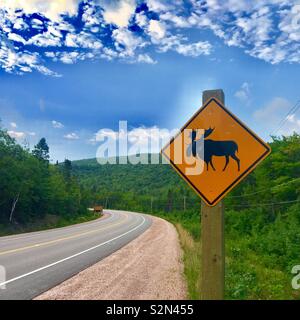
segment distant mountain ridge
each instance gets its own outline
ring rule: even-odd
[[[170,165],[162,163],[162,156],[159,154],[141,154],[141,158],[144,163],[148,161],[149,164],[132,164],[133,156],[129,156],[129,160],[127,164],[106,164],[102,165],[98,163],[96,158],[74,161],[72,162],[74,174],[79,177],[82,184],[86,186],[93,186],[98,189],[103,191],[124,192],[132,192],[136,194],[150,194],[154,196],[159,196],[167,193],[170,188],[173,191],[195,194],[170,166]],[[125,157],[117,157],[117,163],[122,162],[127,158]],[[154,161],[154,165],[150,160]]]

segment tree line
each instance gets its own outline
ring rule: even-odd
[[[62,165],[54,165],[49,163],[49,147],[44,137],[35,146],[32,151],[25,147],[20,146],[4,129],[0,127],[0,224],[26,224],[34,221],[41,220],[47,215],[53,215],[63,217],[72,217],[87,212],[88,203],[87,202],[86,192],[80,185],[77,178],[73,175],[71,161],[66,159]]]

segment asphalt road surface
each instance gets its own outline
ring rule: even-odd
[[[151,224],[151,218],[145,215],[130,212],[122,211],[107,210],[104,217],[94,221],[72,226],[44,231],[4,237],[0,237],[0,300],[22,299],[31,299],[60,283],[111,254],[131,241],[146,230]]]

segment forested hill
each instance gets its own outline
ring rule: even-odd
[[[183,204],[183,197],[195,206],[199,205],[199,200],[195,194],[168,164],[133,164],[129,160],[129,164],[110,164],[101,165],[94,159],[76,161],[72,162],[74,175],[77,176],[84,188],[91,191],[91,197],[90,201],[101,204],[110,208],[128,209],[132,208],[146,212],[150,212],[152,202],[152,209],[160,210],[158,209],[166,210],[181,209]],[[157,160],[161,156],[143,154],[141,157],[150,161],[151,156]],[[116,159],[118,163],[120,159]]]
[[[73,161],[73,169],[74,173],[85,187],[93,192],[96,201],[105,202],[107,197],[117,197],[120,205],[121,198],[128,197],[131,193],[134,201],[145,201],[150,200],[154,203],[172,204],[179,209],[183,207],[183,197],[187,203],[191,205],[195,202],[199,203],[195,194],[170,166],[166,164],[151,164],[147,165],[139,164],[109,164],[101,165],[94,159]],[[268,207],[277,208],[286,206],[294,201],[298,201],[300,193],[300,136],[296,134],[289,137],[275,138],[271,144],[272,150],[272,154],[249,175],[241,184],[232,191],[226,200],[229,208],[244,208],[258,205]],[[150,155],[141,155],[145,158],[150,158]],[[157,159],[158,155],[153,157]]]
[[[149,159],[148,164],[132,164],[129,156],[128,164],[118,164],[120,162],[124,162],[127,157],[117,158],[117,164],[113,164],[108,163],[103,165],[99,164],[96,159],[91,159],[76,161],[72,162],[74,175],[77,175],[82,183],[90,187],[95,191],[116,192],[133,192],[140,195],[145,195],[160,196],[166,193],[168,189],[172,189],[175,192],[189,192],[190,190],[186,188],[186,183],[179,178],[169,164],[150,164],[151,155],[143,154],[140,156],[144,159]],[[151,156],[157,160],[162,158],[157,154]]]

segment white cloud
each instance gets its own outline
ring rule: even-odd
[[[174,14],[170,12],[165,12],[161,14],[160,19],[163,21],[167,21],[171,22],[175,26],[181,28],[187,28],[191,26],[190,19],[185,19],[185,18]]]
[[[10,130],[6,132],[13,138],[18,139],[24,138],[26,135],[24,132],[20,132],[12,130]]]
[[[282,11],[282,19],[280,23],[279,24],[279,29],[281,30],[288,35],[288,38],[292,41],[300,41],[300,1],[299,3],[294,5],[291,10],[286,10]]]
[[[268,103],[263,107],[257,110],[253,115],[256,121],[262,124],[265,128],[269,128],[271,134],[280,135],[288,135],[294,132],[300,132],[300,120],[294,113],[288,117],[286,117],[287,112],[291,109],[292,103],[288,100],[284,98],[280,97],[275,97]]]
[[[148,0],[147,2],[147,6],[148,4],[150,10],[157,11],[165,11],[169,9],[170,8],[170,4],[166,4],[168,3],[166,1],[152,0]]]
[[[275,64],[285,61],[288,62],[300,62],[300,42],[298,41],[300,36],[300,4],[293,1],[265,0],[252,2],[236,0],[225,1],[219,0],[208,0],[204,2],[196,1],[192,1],[192,8],[189,15],[183,14],[181,2],[173,2],[173,6],[165,8],[158,5],[157,7],[163,20],[168,24],[172,23],[179,28],[189,28],[210,29],[229,46],[235,46],[239,47],[252,56],[266,61]],[[162,4],[162,1],[154,1]]]
[[[235,93],[235,97],[236,97],[242,101],[244,102],[248,100],[249,100],[250,96],[250,87],[249,83],[245,82],[244,82],[239,90]]]
[[[163,23],[160,22],[156,20],[150,20],[149,27],[148,26],[148,31],[151,37],[152,37],[156,40],[162,39],[165,35],[166,33],[166,29]]]
[[[77,58],[79,55],[79,53],[77,52],[64,52],[62,53],[61,53],[59,57],[60,57],[60,61],[66,64],[74,64],[72,63],[76,62]]]
[[[212,47],[210,43],[206,41],[201,41],[194,43],[186,43],[187,39],[187,37],[170,35],[170,36],[164,38],[159,41],[159,48],[158,50],[162,52],[166,52],[171,50],[175,51],[180,54],[187,56],[196,57],[202,55],[208,55],[212,52]]]
[[[136,37],[133,33],[126,29],[117,29],[113,31],[113,38],[115,39],[117,48],[124,56],[128,56],[132,57],[134,55],[135,51],[138,47],[144,46],[145,44],[141,38]]]
[[[101,41],[91,34],[84,32],[77,33],[79,34],[68,33],[65,40],[65,45],[69,47],[83,48],[88,49],[92,49],[99,50],[102,46],[102,45]]]
[[[104,9],[103,16],[106,23],[110,24],[114,24],[119,27],[121,28],[123,27],[127,27],[129,22],[130,17],[132,16],[135,10],[136,4],[134,0],[121,0],[121,1],[114,2],[116,1],[109,2],[111,1],[101,1],[99,2],[103,4]]]
[[[299,133],[300,129],[300,117],[297,117],[296,114],[291,114],[293,115],[289,115],[287,118],[287,121],[291,124],[295,126],[295,130],[293,131],[298,131]]]
[[[47,32],[41,33],[43,34],[38,34],[34,36],[27,41],[26,44],[30,45],[34,45],[40,47],[60,47],[61,45],[62,34],[59,32],[55,32],[48,29]]]
[[[140,13],[137,13],[135,16],[135,20],[138,25],[142,28],[146,27],[148,23],[148,19],[147,18],[144,14]]]
[[[12,128],[17,128],[17,124],[15,122],[11,122],[10,125]]]
[[[17,30],[26,30],[30,27],[28,25],[25,21],[24,22],[22,18],[16,18],[14,21],[13,28]]]
[[[118,138],[118,132],[116,132],[110,129],[104,128],[105,129],[101,129],[95,134],[94,141],[103,141],[106,137],[110,138],[114,140],[117,140]]]
[[[154,64],[155,64],[158,62],[156,61],[147,54],[139,54],[137,58],[137,61],[141,63]]]
[[[160,139],[160,133],[158,127],[154,126],[149,128],[145,127],[141,127],[135,128],[128,132],[128,141],[133,144],[145,145],[146,147],[149,143],[150,139],[155,140],[157,140],[156,141]]]
[[[12,10],[21,9],[27,14],[30,14],[34,13],[39,12],[43,14],[48,18],[55,20],[58,20],[61,14],[67,14],[71,16],[76,15],[79,1],[77,0],[63,0],[59,1],[55,0],[31,0],[27,1],[21,0],[1,0],[1,6]]]
[[[182,0],[167,1],[157,0],[147,0],[148,12],[135,9],[142,4],[135,0],[96,0],[84,1],[81,6],[82,26],[75,25],[67,16],[77,16],[80,0],[1,0],[0,17],[0,66],[7,72],[20,74],[37,71],[46,75],[59,76],[56,72],[48,69],[46,65],[49,59],[59,63],[73,64],[81,60],[103,58],[109,60],[117,59],[130,62],[154,63],[149,53],[155,51],[159,53],[173,51],[184,56],[195,57],[212,54],[213,49],[212,44],[208,41],[207,30],[211,30],[225,45],[240,47],[246,54],[273,64],[284,62],[300,63],[300,3],[290,0],[264,0],[251,2],[243,0],[211,0],[201,1],[191,0],[188,5]],[[193,31],[199,29],[200,32],[187,32],[188,28]],[[237,95],[242,98],[244,90]],[[32,13],[38,13],[32,18]],[[35,32],[23,32],[30,30]]]
[[[187,44],[184,44],[180,43],[175,49],[178,53],[183,55],[186,56],[197,57],[201,55],[208,55],[211,53],[212,47],[210,43],[206,41],[205,42],[201,41],[199,41],[199,42]]]
[[[9,33],[8,38],[8,39],[16,42],[21,42],[19,43],[25,44],[26,42],[24,38],[23,38],[19,35],[15,33]]]
[[[3,40],[2,39],[0,49],[0,66],[6,71],[10,73],[15,72],[21,74],[28,72],[33,72],[31,71],[36,70],[46,75],[58,76],[58,74],[50,70],[46,67],[42,65],[38,54],[27,51],[19,52],[14,49]]]
[[[46,50],[45,55],[46,57],[51,58],[55,58],[56,56],[56,54],[55,53],[50,51],[51,52],[47,51]]]
[[[52,124],[53,128],[55,128],[60,129],[64,127],[64,125],[62,123],[55,120],[52,120]]]
[[[280,113],[283,114],[291,107],[291,103],[286,99],[281,97],[275,97],[266,105],[262,108],[258,109],[254,114],[254,117],[259,120],[265,121],[269,119],[281,117]]]
[[[64,138],[70,140],[78,140],[79,138],[79,137],[76,133],[72,132],[73,133],[69,133],[65,135],[64,134]]]
[[[94,144],[105,141],[106,137],[115,141],[119,139],[123,140],[127,138],[129,146],[134,146],[135,148],[130,150],[134,153],[138,148],[140,152],[150,153],[153,152],[157,152],[177,133],[177,129],[171,130],[160,128],[156,126],[149,127],[142,126],[133,128],[127,132],[127,137],[126,135],[126,131],[123,130],[119,131],[114,131],[110,129],[102,129],[97,132],[88,142]]]

